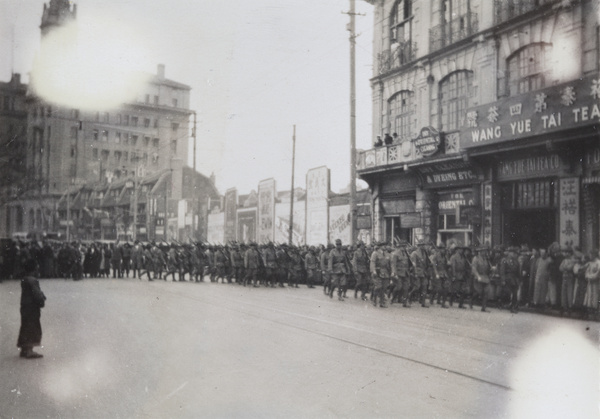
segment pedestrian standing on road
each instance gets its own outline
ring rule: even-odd
[[[366,294],[368,292],[370,279],[369,277],[370,263],[369,256],[366,250],[363,242],[359,242],[357,249],[354,253],[352,259],[352,263],[356,281],[354,298],[356,298],[359,291],[361,292],[361,298],[364,302],[367,299]]]
[[[450,307],[452,307],[455,298],[458,298],[459,308],[464,309],[464,301],[465,295],[467,295],[469,291],[467,282],[467,278],[470,268],[468,262],[463,253],[464,249],[465,248],[459,245],[454,249],[454,253],[449,260],[450,264],[452,280],[452,291],[450,299]]]
[[[41,346],[42,330],[40,321],[41,313],[41,308],[44,307],[46,298],[40,288],[38,279],[35,277],[37,265],[32,258],[22,262],[22,267],[24,276],[21,280],[21,300],[20,304],[21,322],[17,345],[21,349],[20,357],[31,359],[36,358],[41,358],[42,355],[32,350],[35,346]]]
[[[513,247],[507,248],[508,256],[502,260],[501,267],[501,276],[503,281],[510,292],[511,298],[510,309],[511,313],[518,313],[518,308],[519,302],[518,297],[518,293],[520,285],[520,270],[517,254],[519,248]]]

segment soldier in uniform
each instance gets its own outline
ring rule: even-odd
[[[229,281],[230,283],[233,276],[238,284],[245,280],[243,273],[244,267],[244,257],[240,250],[240,246],[235,243],[232,247],[230,255],[232,268],[231,272],[229,276]]]
[[[225,253],[225,249],[221,246],[217,246],[214,257],[215,263],[215,271],[216,269],[215,277],[215,281],[218,282],[220,277],[223,284],[226,280],[226,269],[228,261]]]
[[[245,252],[244,257],[244,266],[246,270],[246,275],[243,281],[243,285],[246,286],[249,280],[251,285],[255,287],[259,287],[258,272],[261,265],[261,256],[257,248],[257,243],[252,242],[249,249]]]
[[[448,297],[448,293],[450,290],[450,280],[448,272],[448,267],[449,263],[446,250],[444,243],[440,243],[430,258],[431,263],[433,267],[432,288],[432,302],[436,296],[437,298],[437,303],[441,304],[442,308],[448,308],[446,301]]]
[[[342,243],[340,239],[336,239],[335,244],[335,248],[329,252],[328,265],[328,269],[331,275],[331,285],[329,291],[330,298],[333,298],[333,293],[336,287],[338,288],[338,300],[344,301],[343,295],[347,284],[347,276],[349,272],[349,268],[345,252],[342,248]]]
[[[277,268],[278,270],[276,255],[273,243],[269,242],[264,250],[262,254],[265,268],[265,284],[268,286],[275,287],[277,280]]]
[[[366,294],[368,291],[370,279],[369,276],[370,263],[369,256],[365,248],[364,243],[359,242],[356,249],[353,254],[352,263],[354,273],[356,280],[354,298],[357,298],[357,293],[361,291],[361,298],[364,302],[367,299]]]
[[[131,252],[131,262],[133,273],[133,278],[139,277],[140,270],[142,267],[142,257],[143,249],[139,241],[135,240],[133,248]]]
[[[510,309],[511,313],[518,313],[518,294],[520,283],[520,269],[517,255],[518,249],[515,247],[509,247],[507,250],[507,256],[501,261],[500,274],[502,279],[511,294],[511,300]]]
[[[329,295],[329,289],[331,286],[331,277],[329,269],[329,255],[334,246],[332,244],[328,244],[327,247],[323,251],[320,256],[320,264],[323,281],[323,290],[325,295]]]
[[[315,254],[315,249],[312,245],[306,254],[304,262],[305,264],[305,268],[307,275],[307,288],[314,288],[313,284],[316,280],[316,277],[319,266],[319,262]]]
[[[276,251],[276,258],[278,269],[278,281],[280,287],[285,287],[284,283],[287,282],[288,278],[289,260],[289,256],[287,252],[287,244],[283,243],[278,248]]]
[[[415,250],[410,254],[410,258],[414,271],[414,280],[415,282],[411,294],[416,290],[419,290],[419,301],[422,307],[429,307],[426,300],[427,296],[428,279],[427,276],[429,261],[426,249],[427,243],[423,242],[419,242],[416,250]]]
[[[144,248],[142,255],[142,266],[139,272],[139,279],[141,280],[143,275],[146,274],[149,281],[153,281],[154,269],[154,261],[152,256],[151,245],[147,244]]]
[[[163,250],[155,243],[153,243],[151,250],[152,257],[154,266],[154,279],[162,279],[162,273],[164,269],[165,265],[165,259]]]
[[[370,267],[373,284],[373,305],[377,307],[377,299],[379,296],[379,307],[387,307],[386,302],[385,291],[388,287],[391,274],[391,263],[389,255],[385,248],[385,243],[378,243],[375,247],[376,250],[372,253],[370,260]]]
[[[400,242],[391,256],[391,275],[394,285],[392,295],[391,304],[395,301],[402,302],[404,307],[410,307],[410,302],[408,297],[410,288],[410,273],[411,263],[410,258],[406,250],[407,242]]]
[[[468,283],[467,278],[469,271],[468,263],[463,253],[463,247],[457,246],[454,250],[454,254],[450,257],[450,262],[452,281],[452,293],[450,299],[450,306],[452,306],[455,297],[457,297],[459,301],[459,308],[464,308],[464,298],[468,291]]]
[[[289,287],[293,287],[297,288],[300,286],[298,285],[303,269],[303,261],[298,248],[292,247],[290,252],[289,275]]]
[[[487,246],[481,246],[476,249],[476,254],[472,261],[471,266],[472,272],[474,279],[473,291],[480,296],[482,304],[481,312],[490,312],[486,309],[489,290],[491,269],[491,265],[489,259]]]
[[[164,279],[166,282],[170,274],[172,277],[172,281],[175,282],[176,278],[175,273],[178,272],[178,255],[175,246],[175,244],[171,244],[168,251],[167,256],[167,270],[164,276]]]

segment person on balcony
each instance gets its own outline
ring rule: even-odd
[[[374,147],[379,147],[383,146],[383,142],[381,138],[381,136],[377,136],[377,139],[374,144]]]
[[[389,145],[393,144],[394,141],[392,136],[387,133],[386,132],[384,139],[384,141],[385,145]]]

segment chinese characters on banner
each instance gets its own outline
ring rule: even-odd
[[[580,211],[579,204],[579,178],[562,178],[560,182],[560,244],[564,246],[575,246],[580,244],[579,229],[579,215]]]
[[[258,188],[258,243],[267,243],[274,240],[275,202],[276,184],[274,179],[269,179],[260,182]]]
[[[328,225],[328,203],[330,184],[330,172],[328,168],[323,166],[318,168],[312,169],[307,172],[306,179],[306,242],[310,245],[317,245],[327,243]]]
[[[483,234],[483,244],[491,247],[492,241],[492,187],[491,183],[485,183],[484,186],[483,201],[484,199]]]
[[[236,229],[237,201],[238,197],[236,188],[232,188],[227,190],[225,194],[224,204],[225,208],[224,239],[225,243],[236,240]]]

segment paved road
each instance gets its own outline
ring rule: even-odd
[[[600,329],[597,323],[494,310],[491,314],[470,310],[392,306],[384,310],[352,298],[343,302],[325,297],[320,289],[246,288],[229,284],[152,282],[136,280],[88,279],[82,281],[42,280],[41,285],[48,298],[42,315],[44,359],[35,360],[20,359],[15,344],[18,332],[20,286],[16,280],[0,283],[0,418],[63,418],[272,417],[276,418],[319,417],[597,417],[600,363],[597,349]]]

